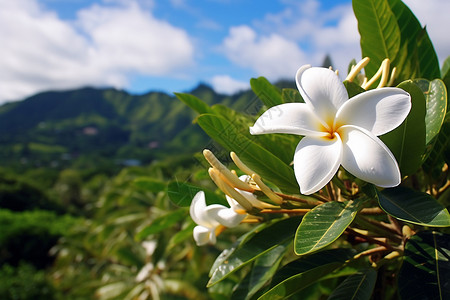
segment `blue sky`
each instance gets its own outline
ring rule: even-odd
[[[200,82],[208,83],[221,93],[231,93],[248,87],[249,78],[263,76],[270,79],[293,78],[296,69],[304,64],[321,65],[326,54],[330,54],[335,68],[345,70],[349,61],[353,58],[360,59],[359,36],[349,0],[280,0],[276,1],[232,0],[18,0],[12,1],[0,0],[0,43],[2,50],[0,61],[0,102],[19,100],[41,91],[77,88],[83,86],[114,87],[138,94],[154,90],[170,93],[190,90]],[[427,27],[441,61],[450,53],[450,40],[445,30],[450,23],[447,13],[450,9],[450,0],[405,0],[419,19]]]

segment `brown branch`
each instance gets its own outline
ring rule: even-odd
[[[348,233],[349,234],[363,239],[372,244],[377,244],[386,248],[386,249],[393,250],[394,250],[394,247],[387,243],[375,238],[360,233],[350,228],[345,229]]]

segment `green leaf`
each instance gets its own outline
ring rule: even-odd
[[[413,78],[426,78],[430,80],[440,77],[438,60],[432,44],[425,30],[421,27],[420,23],[411,10],[400,0],[388,0],[391,9],[397,19],[401,34],[401,47],[400,52],[392,63],[397,69],[397,78],[401,81]]]
[[[287,250],[291,248],[287,246],[291,244],[291,241],[277,246],[271,250],[257,258],[254,263],[251,270],[244,279],[240,282],[238,286],[233,293],[231,297],[233,299],[250,299],[269,281],[270,281],[277,270],[280,263],[287,251]]]
[[[431,196],[429,194],[417,191],[404,187],[399,186],[395,188],[385,189],[381,192],[377,191],[378,199],[381,208],[390,215],[398,219],[408,222],[424,226],[443,227],[450,226],[450,215],[447,209],[440,204]]]
[[[135,239],[141,241],[151,234],[159,233],[164,230],[187,218],[188,212],[186,209],[179,209],[168,213],[155,219],[149,226],[144,227],[141,231],[136,234]]]
[[[448,56],[444,62],[441,71],[441,78],[443,79],[450,76],[450,56]]]
[[[354,219],[357,213],[362,207],[364,200],[358,199],[353,201],[339,202],[327,202],[316,207],[306,214],[297,230],[294,240],[294,250],[297,255],[304,255],[319,250],[335,241],[341,235]]]
[[[176,97],[195,111],[200,114],[208,113],[212,113],[212,111],[210,107],[205,103],[201,100],[194,96],[190,94],[182,93],[175,93]]]
[[[286,219],[267,222],[254,229],[251,234],[247,235],[244,239],[240,240],[240,244],[230,249],[224,250],[220,256],[216,260],[211,269],[211,278],[208,283],[208,287],[211,286],[224,279],[234,272],[283,243],[290,241],[300,220],[300,217],[292,217]]]
[[[412,107],[408,116],[402,124],[392,131],[380,137],[380,138],[388,147],[394,155],[399,165],[402,176],[410,175],[416,172],[420,167],[422,163],[422,157],[425,152],[426,142],[426,128],[425,124],[426,106],[425,98],[420,88],[410,80],[403,82],[397,86],[408,92],[411,96]]]
[[[399,291],[402,299],[450,299],[450,287],[448,281],[450,277],[450,235],[437,232],[425,231],[411,237],[406,244],[404,254],[405,256],[403,264],[399,274]]]
[[[269,108],[273,106],[278,105],[284,103],[280,90],[275,86],[270,83],[266,78],[262,77],[254,78],[250,79],[250,84],[253,91],[260,100]]]
[[[377,277],[377,273],[374,269],[370,268],[357,273],[350,276],[343,281],[333,292],[327,300],[345,300],[349,299],[356,300],[370,300],[374,289]]]
[[[445,155],[449,148],[450,142],[450,112],[446,114],[446,115],[440,131],[437,137],[437,139],[432,150],[424,164],[424,170],[430,173],[436,177],[440,177],[444,161]]]
[[[169,249],[171,249],[177,245],[188,239],[192,237],[193,233],[193,229],[195,228],[196,224],[192,221],[193,222],[189,222],[187,226],[174,234],[170,239],[169,243],[167,247]]]
[[[282,98],[284,103],[304,103],[304,101],[300,94],[298,90],[290,88],[285,88],[283,89],[282,90]]]
[[[198,117],[198,123],[207,134],[222,145],[226,149],[230,151],[234,151],[240,158],[244,162],[264,179],[270,181],[284,191],[289,192],[298,193],[298,186],[292,168],[273,154],[251,140],[237,129],[232,123],[225,119],[215,115],[205,114]]]
[[[450,56],[448,56],[446,60],[445,60],[441,71],[442,75],[442,77],[441,77],[443,81],[446,86],[447,92],[450,88]],[[449,105],[447,105],[447,108],[449,108]]]
[[[206,204],[217,204],[228,205],[226,200],[224,196],[222,197],[208,190],[205,190],[197,186],[192,185],[185,182],[173,181],[168,184],[167,189],[167,193],[171,201],[176,205],[182,207],[187,207],[191,205],[192,200],[197,193],[198,192],[203,190],[205,192]]]
[[[431,81],[424,79],[416,79],[412,81],[421,89],[424,94],[426,103],[426,114],[425,118],[426,132],[426,145],[430,144],[434,138],[438,135],[441,127],[444,120],[447,108],[447,92],[444,84],[442,80],[438,79]]]
[[[273,287],[259,298],[259,300],[263,300],[286,299],[291,296],[298,293],[310,285],[319,280],[340,267],[353,255],[353,250],[341,248],[322,251],[314,254],[302,257],[299,259],[288,264],[279,270],[275,275],[273,279]]]
[[[400,30],[397,21],[386,0],[353,0],[353,9],[358,22],[358,29],[361,36],[360,45],[361,43],[362,57],[369,57],[371,60],[365,68],[366,76],[370,78],[376,73],[382,61],[386,58],[395,59],[400,48]]]
[[[344,85],[346,88],[349,98],[353,98],[352,97],[365,91],[362,87],[355,83],[354,82],[344,81]]]
[[[156,193],[161,191],[165,191],[166,189],[167,184],[157,179],[149,177],[139,177],[134,180],[134,185],[141,189],[146,190],[144,191],[152,192]]]

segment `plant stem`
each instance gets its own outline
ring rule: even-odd
[[[354,230],[350,228],[347,228],[346,231],[350,234],[354,236],[360,237],[368,242],[373,244],[377,244],[384,247],[385,248],[392,251],[393,249],[394,251],[394,247],[389,244],[379,240],[370,236],[365,235]]]
[[[322,204],[325,202],[327,202],[329,201],[325,198],[321,196],[316,195],[312,195],[310,196],[317,199],[321,199],[320,200],[312,201],[307,199],[303,199],[292,195],[289,195],[281,193],[274,193],[277,195],[281,197],[285,200],[289,200],[291,201],[317,205]]]

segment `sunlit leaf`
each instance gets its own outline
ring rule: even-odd
[[[265,179],[273,183],[281,189],[287,192],[298,192],[299,188],[294,175],[293,168],[289,166],[273,154],[257,144],[240,132],[240,129],[236,128],[232,123],[225,119],[215,115],[205,114],[198,117],[198,123],[209,136],[218,142],[229,151],[234,151],[249,167],[260,175]]]
[[[447,92],[444,84],[441,79],[437,79],[430,81],[423,79],[417,79],[412,81],[419,86],[425,96],[426,104],[426,114],[425,118],[426,132],[426,144],[428,145],[438,134],[444,120],[447,108]]]
[[[260,100],[269,108],[273,106],[278,105],[284,103],[280,90],[275,86],[270,83],[266,78],[262,77],[254,78],[250,79],[250,84],[253,91]]]
[[[345,300],[349,299],[356,300],[367,300],[371,299],[372,293],[374,289],[377,277],[377,273],[374,269],[370,268],[357,273],[350,276],[343,281],[333,292],[327,300]]]
[[[401,0],[387,0],[388,3],[397,20],[401,34],[401,49],[393,63],[397,68],[397,78],[401,81],[413,78],[426,78],[430,80],[440,77],[438,60],[432,44],[426,31],[412,12]]]
[[[341,235],[354,219],[358,211],[361,209],[364,202],[363,200],[358,199],[353,201],[339,202],[327,202],[316,207],[306,214],[297,230],[294,240],[294,250],[297,255],[304,255],[319,250],[335,241]]]
[[[175,93],[176,97],[195,111],[200,114],[207,113],[212,113],[212,110],[208,105],[198,98],[190,94],[182,93]]]
[[[342,249],[335,249],[327,250],[312,254],[301,258],[288,264],[279,270],[275,275],[273,279],[273,287],[259,298],[259,300],[288,299],[291,296],[300,292],[307,287],[340,267],[352,256],[353,252],[351,249]]]
[[[268,222],[261,225],[253,231],[251,235],[249,235],[237,245],[230,249],[227,249],[219,256],[211,269],[211,278],[207,285],[210,286],[224,279],[231,274],[281,244],[290,241],[300,221],[300,217],[292,217],[278,221]]]
[[[377,194],[380,206],[385,212],[398,219],[423,226],[444,227],[450,226],[450,215],[447,209],[437,202],[438,201],[428,194],[400,186],[395,188],[385,189]]]
[[[382,61],[386,58],[395,59],[400,48],[400,30],[397,21],[386,0],[354,0],[352,2],[355,15],[358,21],[358,27],[361,37],[360,41],[362,53],[362,57],[369,57],[371,60],[368,65],[364,68],[366,72],[367,77],[372,77],[378,69]]]
[[[397,86],[403,89],[411,95],[412,107],[408,116],[404,122],[398,127],[379,138],[387,145],[394,155],[399,165],[402,176],[413,174],[418,170],[422,163],[422,157],[425,152],[426,142],[426,128],[425,124],[426,106],[425,98],[420,88],[410,80],[408,80]]]
[[[402,299],[432,300],[437,299],[443,300],[450,299],[450,287],[449,283],[450,273],[450,235],[437,232],[425,231],[413,236],[407,241],[404,254],[405,256],[403,264],[399,274],[399,289]]]

